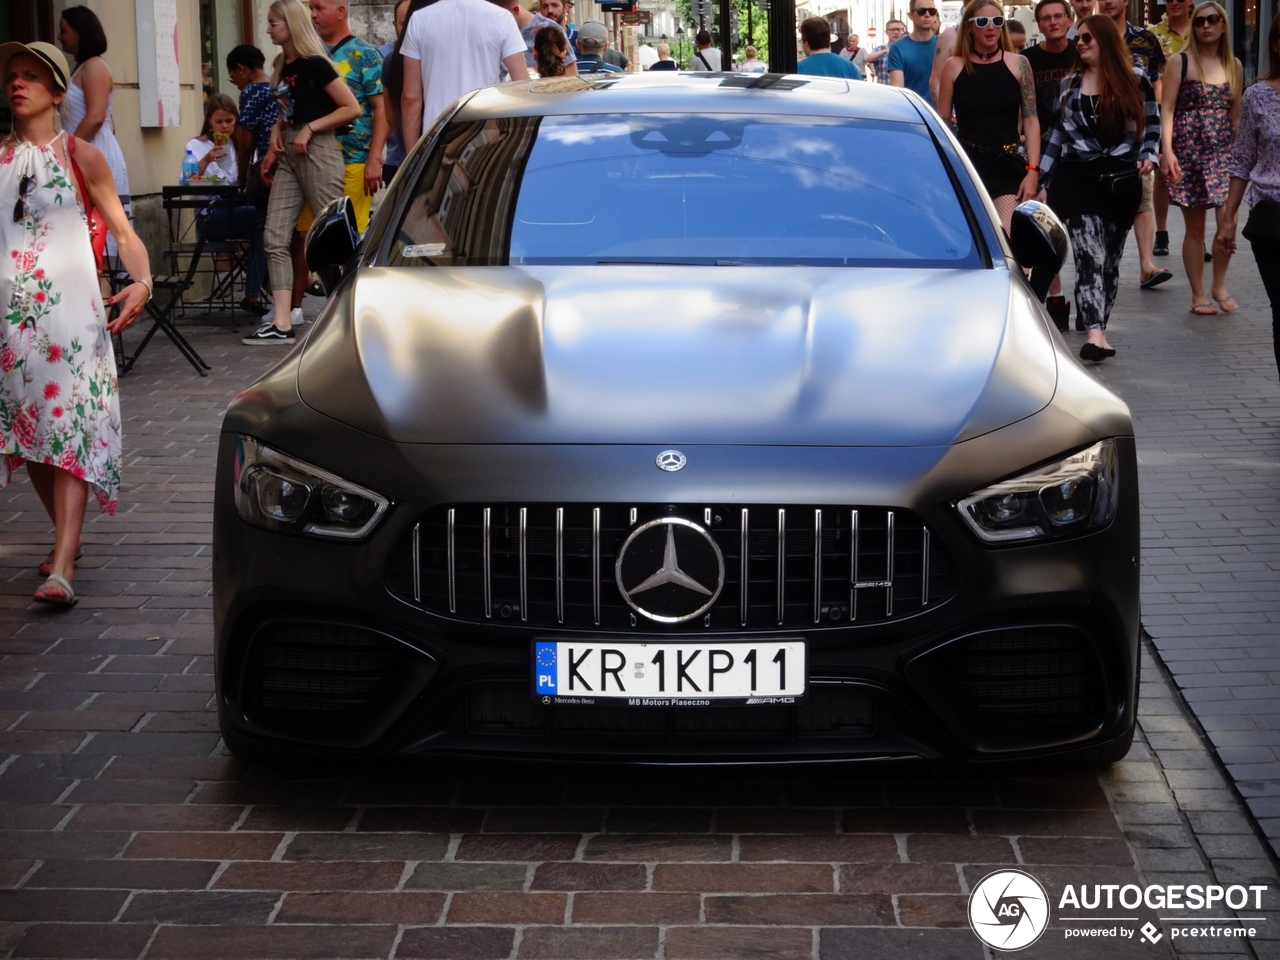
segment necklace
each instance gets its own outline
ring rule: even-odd
[[[975,49],[973,52],[973,56],[985,62],[990,60],[1002,51],[998,47],[988,53],[983,53]]]

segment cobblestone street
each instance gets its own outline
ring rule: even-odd
[[[1144,509],[1144,621],[1154,640],[1144,649],[1139,733],[1129,757],[1106,770],[983,773],[922,764],[698,770],[461,763],[374,765],[244,763],[220,744],[213,696],[210,519],[216,438],[227,401],[279,358],[279,351],[242,346],[227,325],[186,328],[213,371],[202,380],[161,337],[121,384],[127,455],[119,515],[90,518],[76,579],[80,605],[56,616],[30,604],[51,528],[24,473],[0,498],[0,957],[82,958],[698,958],[992,958],[968,928],[965,904],[974,884],[997,866],[1021,866],[1054,891],[1066,884],[1267,884],[1263,910],[1218,910],[1257,930],[1251,939],[1172,938],[1171,909],[1118,910],[1117,918],[1152,924],[1152,937],[1100,942],[1066,936],[1074,910],[1051,903],[1051,928],[1024,957],[1280,957],[1280,885],[1267,839],[1280,840],[1280,670],[1275,644],[1280,597],[1278,386],[1262,285],[1247,253],[1233,267],[1234,317],[1191,318],[1184,278],[1140,294],[1131,250],[1111,337],[1120,354],[1100,371],[1138,416]]]

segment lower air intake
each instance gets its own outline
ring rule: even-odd
[[[359,713],[386,682],[398,656],[392,641],[375,633],[346,625],[301,622],[274,623],[263,628],[254,639],[250,650],[245,693],[246,703],[255,714],[332,720]]]
[[[956,643],[952,663],[954,672],[983,713],[1005,720],[1023,722],[1075,722],[1100,718],[1105,708],[1106,693],[1103,669],[1095,644],[1085,632],[1064,625],[992,631]]]

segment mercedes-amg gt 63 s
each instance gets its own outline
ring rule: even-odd
[[[337,756],[482,755],[651,762],[762,762],[903,757],[1105,763],[1127,751],[1135,728],[1139,630],[1139,504],[1133,429],[1127,406],[1073,359],[1038,302],[1068,249],[1060,222],[1034,201],[1018,208],[1009,238],[954,138],[922,101],[904,90],[814,76],[651,75],[556,78],[483,89],[456,103],[415,146],[362,239],[343,200],[326,207],[308,236],[308,260],[332,291],[307,339],[232,403],[223,424],[217,469],[214,569],[218,700],[225,743],[245,755],[303,752]]]

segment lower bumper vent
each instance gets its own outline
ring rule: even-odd
[[[1072,722],[1100,718],[1106,705],[1104,671],[1094,643],[1087,634],[1074,628],[1053,626],[1000,630],[976,636],[958,643],[952,657],[954,672],[984,714],[1009,721]]]
[[[268,624],[255,637],[250,650],[245,693],[246,704],[254,714],[333,720],[358,713],[367,707],[372,697],[386,682],[399,655],[393,642],[379,634],[344,625],[301,622]]]
[[[490,683],[468,693],[464,706],[467,732],[480,735],[528,735],[564,738],[591,737],[646,737],[656,739],[838,737],[864,737],[876,735],[876,706],[866,690],[848,685],[813,685],[805,702],[795,706],[634,708],[623,706],[545,706],[532,699],[527,682]]]

